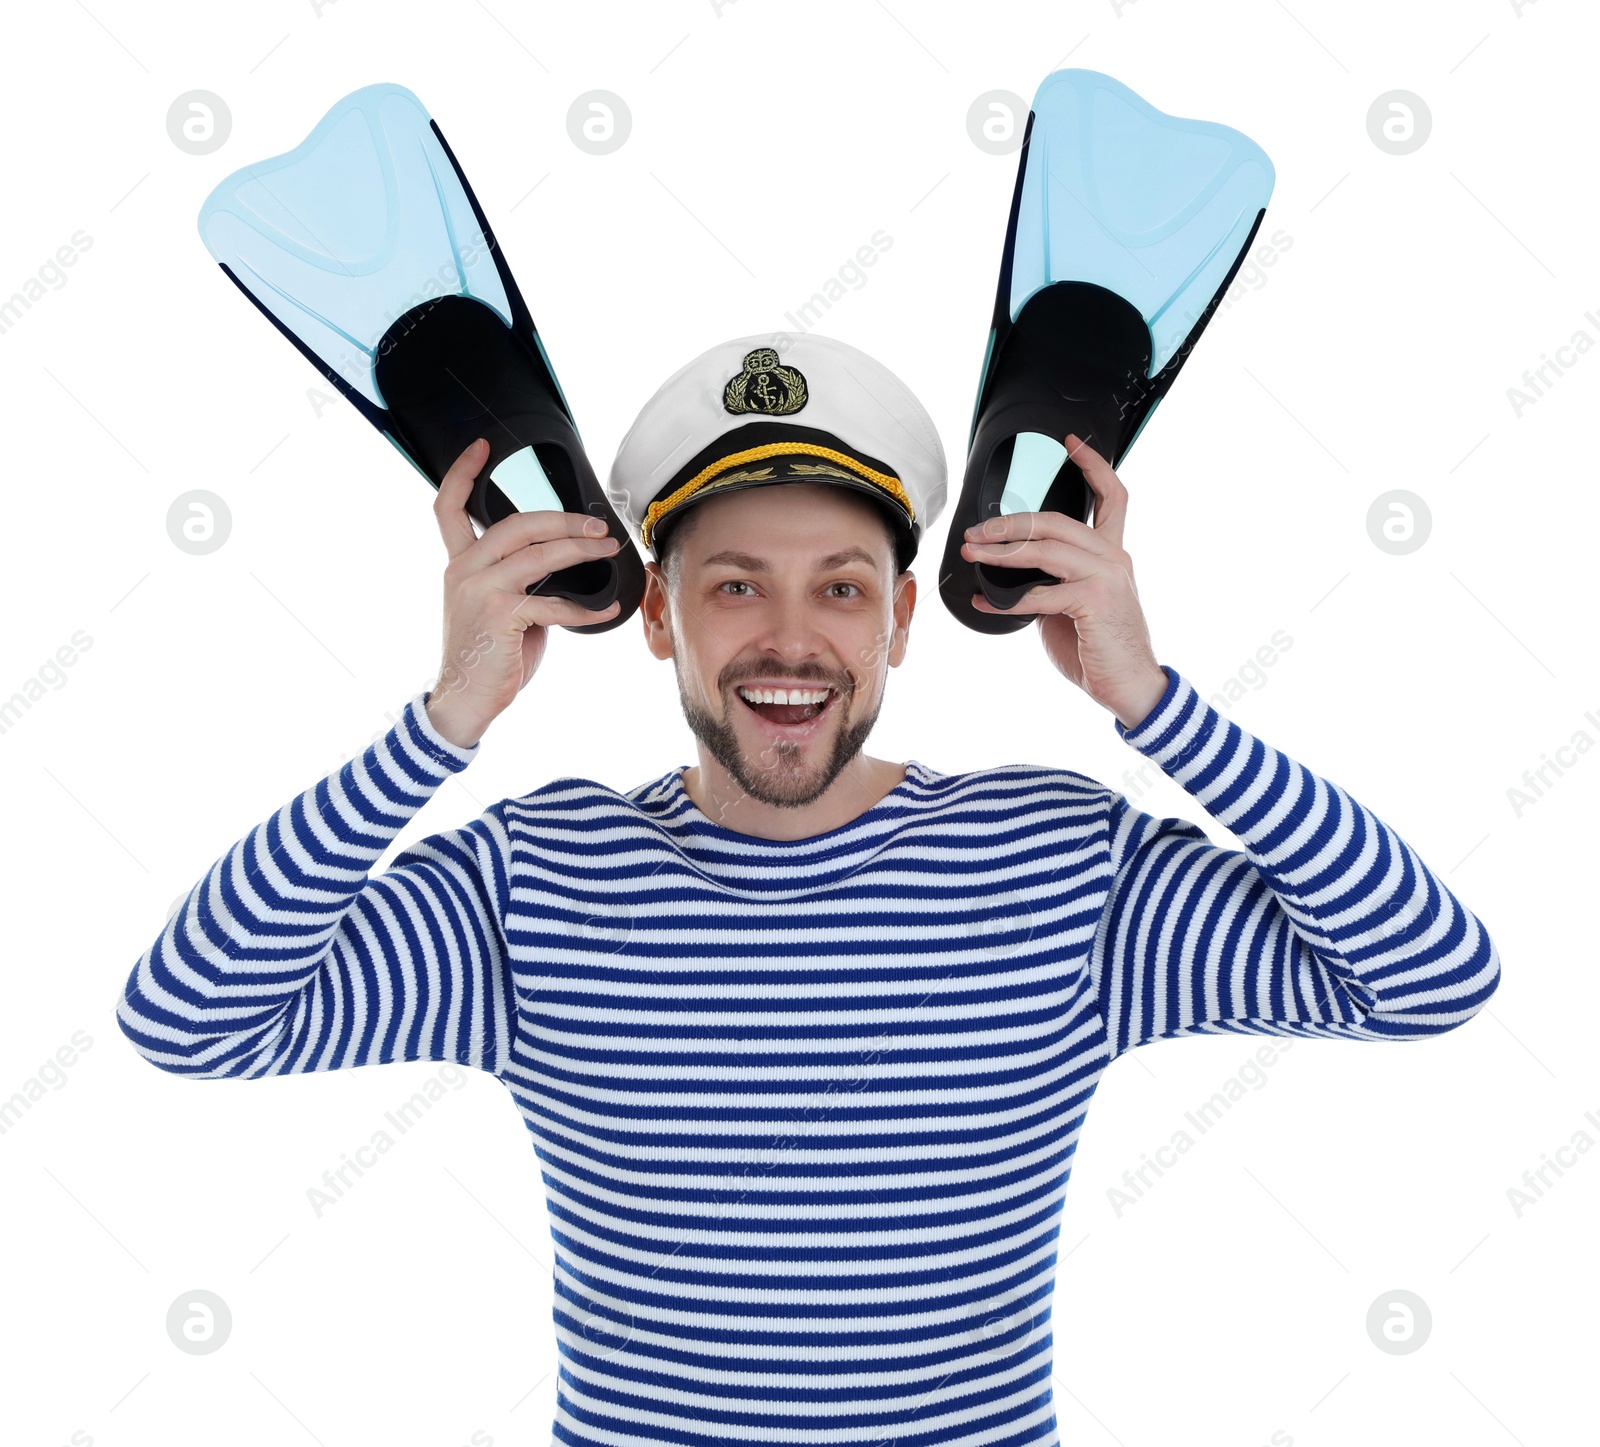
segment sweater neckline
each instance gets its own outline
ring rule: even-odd
[[[666,806],[665,813],[674,825],[688,827],[695,835],[752,849],[769,848],[776,851],[814,849],[848,837],[885,818],[900,815],[904,805],[940,776],[914,758],[903,761],[905,776],[902,781],[861,814],[834,829],[793,839],[772,839],[727,828],[705,815],[693,801],[683,783],[682,774],[690,765],[680,765],[663,777],[662,801]]]

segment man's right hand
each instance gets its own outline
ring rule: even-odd
[[[439,679],[428,699],[427,716],[441,735],[461,747],[472,747],[532,677],[542,659],[550,626],[591,624],[614,616],[620,604],[614,601],[604,610],[588,610],[569,600],[528,594],[526,589],[552,573],[588,561],[613,556],[621,544],[607,534],[603,519],[550,510],[515,513],[477,535],[465,508],[475,480],[489,453],[488,443],[479,438],[451,466],[440,487],[433,507],[450,560],[444,572],[444,654]]]

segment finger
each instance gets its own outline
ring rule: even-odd
[[[615,556],[620,549],[617,539],[566,536],[530,543],[482,571],[482,580],[489,588],[518,593],[554,573],[581,563]]]
[[[1068,613],[1076,618],[1092,608],[1097,598],[1105,609],[1114,609],[1125,577],[1131,606],[1139,607],[1131,575],[1095,553],[1058,540],[1026,543],[978,546],[964,545],[962,551],[975,562],[994,567],[1037,568],[1057,580],[1053,583],[1038,583],[1024,597],[1025,601],[1009,609],[984,610],[1011,613]]]
[[[1073,590],[1068,581],[1053,585],[1040,583],[1034,586],[1014,604],[1007,608],[994,607],[981,593],[974,595],[974,610],[1008,616],[1042,616],[1065,614],[1076,620],[1092,612],[1083,596]]]
[[[960,554],[971,561],[989,566],[1014,568],[1035,567],[1064,580],[1085,580],[1098,574],[1115,570],[1116,562],[1089,546],[1055,538],[1035,538],[998,542],[964,542]]]
[[[1142,667],[1150,652],[1148,635],[1142,626],[1142,615],[1119,612],[1112,606],[1097,606],[1097,600],[1069,583],[1035,585],[1009,610],[981,606],[974,595],[975,610],[1010,616],[1028,616],[1041,624],[1053,617],[1066,617],[1071,621],[1080,642],[1089,641],[1108,658],[1117,652],[1131,664]]]
[[[593,610],[584,608],[572,600],[538,595],[526,595],[524,601],[518,604],[513,614],[514,621],[524,629],[533,626],[584,626],[616,616],[620,606],[620,600],[616,600],[602,609]]]
[[[440,485],[434,504],[434,512],[449,556],[453,559],[471,547],[478,538],[466,510],[474,482],[488,455],[489,445],[485,439],[479,438],[469,445],[450,467]]]
[[[998,515],[969,527],[964,534],[965,541],[975,546],[1002,543],[1010,547],[1021,542],[1043,539],[1053,539],[1079,546],[1088,552],[1110,556],[1112,552],[1111,542],[1105,533],[1063,513],[1055,512],[1030,512]]]
[[[605,519],[578,513],[544,509],[511,514],[489,527],[478,540],[472,564],[473,571],[486,569],[534,544],[561,539],[584,539],[602,542],[609,541]]]
[[[1008,608],[998,608],[979,592],[974,592],[973,599],[983,599],[972,604],[983,613],[1001,613],[1015,616],[1024,613],[1067,613],[1077,619],[1078,613],[1065,604],[1071,602],[1082,612],[1082,598],[1066,583],[1036,583]]]
[[[1000,608],[994,605],[981,593],[973,594],[973,605],[976,611],[1006,616],[1031,616],[1064,611],[1057,608],[1044,609],[1039,606],[1039,595],[1048,591],[1047,585],[1040,584],[1031,589],[1014,604],[1006,608]]]
[[[1079,467],[1096,498],[1093,527],[1096,534],[1104,537],[1116,548],[1121,549],[1128,498],[1127,490],[1107,460],[1075,434],[1068,434],[1065,440],[1069,455]]]

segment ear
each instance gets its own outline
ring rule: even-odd
[[[909,624],[914,610],[917,589],[914,575],[909,570],[897,577],[893,602],[893,632],[887,659],[890,667],[898,667],[904,659],[908,643]]]
[[[670,599],[667,579],[661,565],[653,560],[645,562],[645,590],[640,607],[640,615],[644,629],[647,646],[654,657],[660,660],[670,659],[673,655],[672,633],[670,623]]]

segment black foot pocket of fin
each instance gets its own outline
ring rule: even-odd
[[[991,364],[941,570],[941,598],[952,613],[969,628],[992,635],[1016,631],[1034,620],[1030,612],[1003,618],[976,610],[971,601],[975,592],[999,609],[1015,606],[1033,586],[1061,581],[1043,570],[971,563],[960,555],[966,527],[993,517],[1024,512],[1055,512],[1088,523],[1094,496],[1078,466],[1067,453],[1065,438],[1073,434],[1105,456],[1116,457],[1130,426],[1130,398],[1137,397],[1149,359],[1149,332],[1141,317],[1125,300],[1095,284],[1061,281],[1030,298]]]
[[[644,569],[621,520],[606,501],[543,360],[484,303],[459,295],[439,298],[410,309],[391,326],[378,346],[374,377],[390,411],[396,441],[437,487],[460,453],[481,435],[491,446],[467,504],[468,513],[485,529],[517,512],[557,510],[601,517],[622,545],[615,557],[587,562],[556,572],[527,590],[534,595],[566,598],[587,609],[599,610],[621,600],[618,616],[569,631],[601,632],[622,623],[637,607],[643,593]]]

